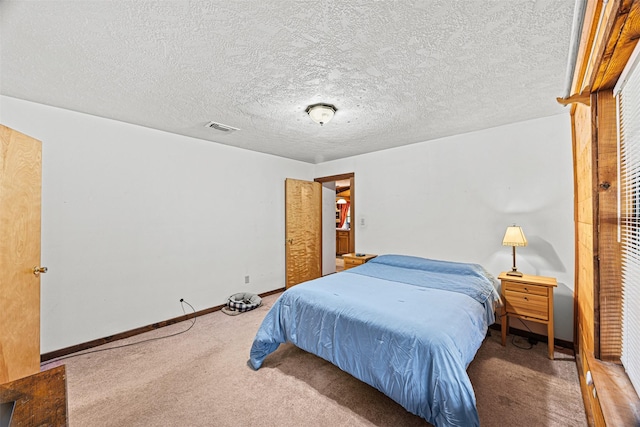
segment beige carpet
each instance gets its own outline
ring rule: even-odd
[[[251,343],[262,319],[278,295],[263,298],[264,306],[236,317],[217,312],[198,318],[194,327],[187,333],[138,345],[80,356],[43,365],[43,369],[64,363],[67,367],[69,420],[71,426],[406,426],[429,426],[424,420],[409,413],[381,393],[326,362],[291,345],[284,345],[266,359],[264,366],[258,371],[251,370],[246,364]],[[483,344],[469,370],[476,393],[481,424],[485,426],[585,426],[586,422],[574,360],[571,356],[556,352],[556,361],[547,360],[545,344],[538,344],[531,350],[518,349],[509,342],[506,348],[500,345],[498,333],[494,333]],[[113,346],[166,335],[188,328],[188,321],[108,345]]]

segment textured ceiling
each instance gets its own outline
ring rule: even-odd
[[[554,99],[563,94],[575,0],[434,0],[412,1],[333,0],[211,1],[6,1],[0,1],[0,94],[266,153],[316,163],[564,112]],[[316,102],[333,103],[338,109],[333,121],[321,127],[309,119],[304,108]],[[203,126],[211,120],[241,129],[227,134]]]

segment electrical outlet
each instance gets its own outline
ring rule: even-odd
[[[589,386],[593,385],[593,379],[592,374],[589,369],[589,371],[586,372],[585,379],[587,386]]]
[[[250,276],[248,275],[247,274],[244,278],[244,282],[245,284],[249,284],[250,282]]]

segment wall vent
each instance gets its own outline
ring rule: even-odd
[[[223,132],[227,133],[231,133],[241,129],[211,121],[207,123],[206,122],[205,127],[217,130]]]

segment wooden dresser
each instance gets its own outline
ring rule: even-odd
[[[336,254],[341,255],[349,253],[350,239],[350,231],[348,230],[336,229]]]

